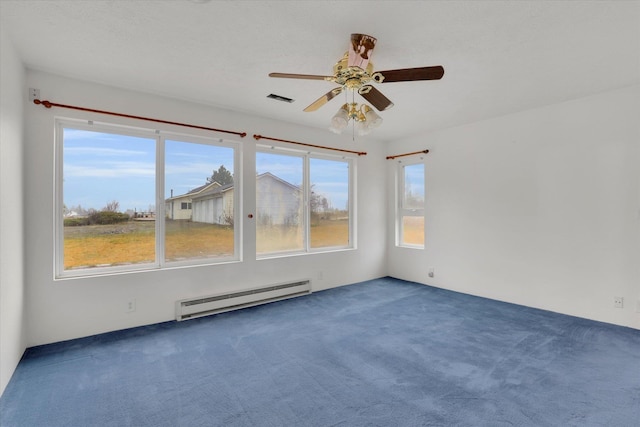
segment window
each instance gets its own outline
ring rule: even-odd
[[[290,251],[300,251],[304,249],[304,245],[303,176],[303,164],[304,158],[300,156],[285,155],[257,152],[256,157],[256,232],[257,254]]]
[[[260,147],[256,154],[256,243],[258,257],[289,252],[305,252],[353,247],[351,216],[352,160],[283,150],[262,151]]]
[[[333,160],[309,158],[310,186],[310,248],[337,247],[345,247],[349,245],[349,216],[349,163],[343,160]]]
[[[398,172],[398,187],[397,244],[400,246],[423,248],[425,241],[424,215],[425,195],[425,172],[424,163],[399,163]]]
[[[236,208],[233,177],[238,157],[233,143],[196,137],[104,124],[59,120],[56,126],[57,159],[56,164],[56,277],[76,276],[164,267],[169,265],[208,263],[239,258],[239,244],[233,219]]]
[[[190,141],[167,139],[165,143],[165,242],[164,249],[166,262],[190,260],[225,259],[232,258],[235,253],[234,210],[234,149],[230,147]],[[177,213],[173,208],[179,203],[181,209]]]

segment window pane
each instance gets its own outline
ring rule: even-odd
[[[398,213],[399,241],[399,245],[416,246],[424,247],[424,227],[425,223],[424,216],[425,192],[424,183],[425,176],[424,175],[425,170],[423,162],[414,164],[402,165],[399,171],[401,175],[399,192],[401,197]]]
[[[404,244],[424,246],[424,216],[404,216],[402,219],[402,241]]]
[[[155,139],[151,139],[75,129],[65,128],[63,132],[63,205],[64,226],[63,261],[65,270],[126,264],[150,263],[155,261]]]
[[[342,246],[349,246],[349,162],[310,158],[310,180],[311,184],[310,205],[310,244],[311,248]]]
[[[300,251],[304,249],[303,202],[301,187],[303,180],[303,157],[257,152],[256,157],[256,241],[258,254],[265,254],[286,251]]]
[[[404,166],[404,192],[403,207],[406,209],[423,209],[424,205],[424,164],[415,164]]]
[[[233,148],[179,141],[167,140],[165,144],[165,257],[166,261],[176,261],[188,259],[200,259],[220,257],[229,257],[234,255],[234,183],[233,176],[234,154]]]

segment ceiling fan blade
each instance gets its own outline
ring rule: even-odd
[[[348,67],[355,66],[359,67],[365,71],[370,60],[372,52],[375,46],[377,39],[371,36],[363,34],[351,34],[351,39],[348,54]]]
[[[424,67],[401,69],[382,71],[377,72],[385,78],[380,82],[382,83],[407,81],[430,80],[437,80],[442,78],[444,74],[444,68],[441,66],[432,66],[428,67]]]
[[[360,95],[364,98],[370,103],[379,111],[383,111],[395,105],[378,90],[374,87],[369,85],[365,85],[359,91]]]
[[[283,78],[301,79],[316,80],[324,80],[331,81],[333,80],[333,76],[312,75],[302,74],[276,73],[270,73],[268,77]]]
[[[338,87],[330,91],[322,96],[307,107],[302,111],[309,112],[315,111],[324,105],[336,96],[342,92],[342,87]]]

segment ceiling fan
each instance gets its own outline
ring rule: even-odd
[[[339,61],[333,66],[333,76],[280,73],[270,73],[269,77],[282,78],[287,78],[330,81],[339,85],[319,98],[304,109],[305,112],[315,111],[343,92],[350,91],[359,94],[379,111],[383,111],[393,106],[392,102],[370,83],[376,83],[380,84],[385,83],[426,80],[437,80],[443,78],[444,70],[443,66],[434,66],[388,70],[374,72],[373,64],[370,60],[377,39],[366,34],[351,34],[351,41],[349,49]],[[359,110],[355,102],[343,105],[336,116],[341,115],[344,121],[344,128],[349,118],[357,122],[365,122],[369,113],[378,123],[382,120],[365,104]]]

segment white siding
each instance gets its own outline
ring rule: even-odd
[[[302,215],[300,202],[301,192],[292,186],[276,179],[269,175],[261,175],[257,180],[256,210],[257,216],[257,220],[264,224],[273,225],[281,225],[289,223],[297,223]]]
[[[183,209],[182,206],[183,203],[192,203],[190,197],[186,197],[182,198],[178,198],[169,200],[165,204],[166,208],[166,217],[171,219],[178,220],[190,220],[192,216],[192,209]]]

